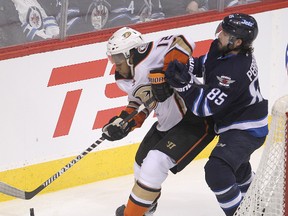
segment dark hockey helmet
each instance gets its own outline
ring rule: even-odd
[[[222,29],[226,32],[236,37],[237,38],[242,39],[244,43],[249,44],[251,44],[256,38],[258,34],[258,26],[256,20],[251,16],[246,14],[236,13],[235,14],[231,14],[225,17],[222,22]]]

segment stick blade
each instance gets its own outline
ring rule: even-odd
[[[18,189],[7,184],[6,183],[0,182],[0,192],[7,195],[14,197],[16,197],[22,199],[27,199],[25,193],[26,195],[26,192]]]

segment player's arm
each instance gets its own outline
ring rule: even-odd
[[[183,98],[184,99],[187,106],[195,115],[203,117],[214,115],[223,110],[229,105],[233,96],[232,90],[229,90],[216,87],[200,87],[196,86],[195,88],[194,86],[187,91],[179,93]]]
[[[173,94],[173,91],[166,81],[165,78],[165,72],[170,62],[174,60],[176,60],[182,63],[186,64],[192,54],[195,47],[195,43],[182,35],[179,35],[175,36],[165,37],[161,39],[157,46],[164,44],[170,44],[169,47],[168,52],[165,54],[163,62],[163,68],[158,68],[150,71],[149,78],[151,85],[153,94],[155,98],[158,102],[163,102]]]
[[[172,42],[167,53],[166,54],[164,58],[163,71],[166,71],[169,64],[171,62],[174,60],[177,60],[182,63],[185,64],[188,62],[190,56],[192,56],[193,51],[195,48],[195,43],[189,38],[182,35],[178,35],[178,36],[173,37]]]
[[[148,117],[152,110],[147,108],[146,108],[142,110],[139,113],[133,117],[134,122],[135,120],[135,126],[131,129],[134,130],[136,128],[140,128],[144,122],[147,117]],[[130,114],[135,111],[135,110],[139,108],[140,104],[138,102],[134,101],[131,100],[124,110],[122,111],[128,112],[126,113]]]
[[[197,77],[202,77],[203,67],[206,58],[206,54],[199,57],[193,57],[192,55],[195,48],[195,43],[189,38],[182,35],[179,35],[174,38],[172,43],[170,46],[169,50],[165,56],[164,59],[164,64],[163,71],[167,71],[168,65],[172,63],[170,62],[176,61],[185,65],[186,65],[189,69],[191,61],[193,64],[193,71],[190,71]],[[189,79],[185,81],[189,82]]]
[[[213,115],[226,108],[231,102],[235,96],[239,94],[240,90],[244,86],[240,86],[240,81],[233,80],[228,89],[225,80],[221,80],[221,78],[219,78],[209,85],[199,85],[193,82],[191,71],[193,68],[193,64],[191,67],[191,60],[189,66],[183,64],[176,61],[172,61],[169,65],[165,73],[165,77],[167,81],[183,98],[187,106],[195,115],[200,116],[209,116]],[[221,87],[221,82],[223,84]]]
[[[136,128],[141,127],[143,123],[148,116],[150,112],[147,108],[141,111],[131,119],[125,123],[124,119],[128,116],[140,106],[137,102],[130,101],[128,105],[126,106],[124,110],[122,110],[120,114],[111,118],[107,124],[103,126],[102,131],[102,136],[106,139],[110,141],[114,141],[119,140],[127,136],[130,132]]]

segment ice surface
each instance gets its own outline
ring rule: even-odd
[[[115,209],[126,202],[134,182],[133,175],[124,176],[68,189],[36,196],[30,200],[23,200],[17,199],[0,203],[0,216],[30,216],[30,208],[34,208],[35,216],[114,216]],[[204,178],[204,166],[207,159],[195,160],[181,172],[176,175],[170,173],[167,179],[162,186],[162,195],[159,201],[159,205],[155,216],[225,216],[218,204],[215,197],[206,184]],[[262,148],[253,154],[252,159],[252,163],[255,172],[262,152]],[[61,181],[60,177],[57,181]]]

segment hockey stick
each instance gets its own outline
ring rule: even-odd
[[[85,156],[104,141],[106,139],[101,136],[98,140],[97,140],[91,145],[83,152],[76,157],[67,164],[56,173],[38,187],[32,191],[24,191],[17,188],[9,185],[3,182],[0,182],[0,192],[7,195],[18,198],[26,200],[28,200],[32,198],[36,195],[53,182],[64,173],[78,162]],[[152,96],[146,103],[139,106],[139,108],[135,110],[124,119],[123,120],[121,125],[126,122],[133,118],[136,114],[145,109],[145,106],[149,106],[154,100]]]

